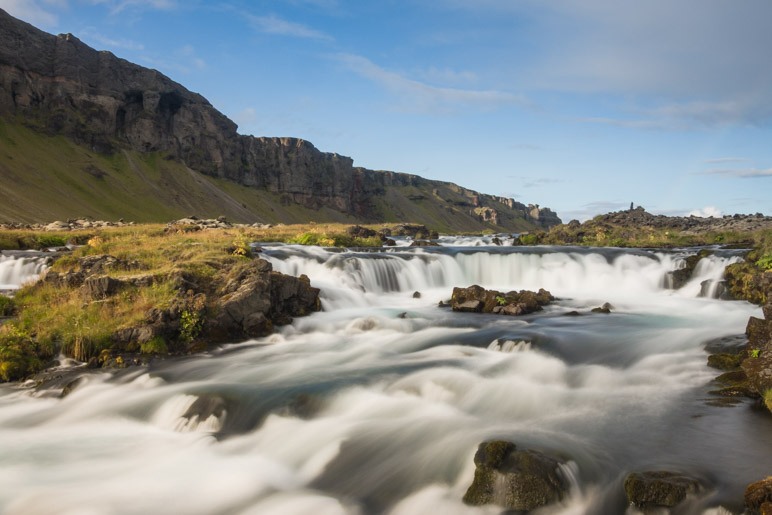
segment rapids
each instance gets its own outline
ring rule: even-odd
[[[678,290],[667,289],[668,275],[696,250],[650,252],[642,250],[491,246],[485,241],[443,239],[443,247],[355,251],[278,245],[264,247],[261,255],[286,274],[306,274],[322,292],[323,312],[297,319],[270,337],[230,344],[200,356],[154,361],[151,365],[110,372],[87,371],[78,363],[62,360],[60,382],[1,386],[0,394],[0,512],[8,514],[123,514],[170,513],[203,514],[347,514],[500,513],[495,507],[472,508],[460,501],[475,472],[472,458],[479,442],[497,437],[571,458],[564,471],[573,483],[571,498],[539,514],[620,514],[628,511],[621,483],[630,471],[668,469],[700,477],[709,489],[683,509],[683,513],[722,513],[720,506],[740,511],[744,485],[767,476],[772,449],[772,421],[748,402],[726,409],[708,403],[716,371],[706,367],[705,342],[743,333],[747,319],[761,311],[749,303],[706,297],[728,263],[741,259],[736,252],[721,251],[700,261],[691,281]],[[545,288],[561,299],[538,314],[521,317],[453,313],[437,303],[449,298],[453,287],[476,284],[500,290]],[[58,397],[65,382],[81,376],[76,388],[64,398]],[[610,315],[588,313],[605,301],[615,307]],[[572,310],[584,316],[562,316]]]

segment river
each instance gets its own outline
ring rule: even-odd
[[[323,311],[295,321],[269,337],[226,345],[199,356],[154,361],[148,366],[108,372],[85,371],[76,389],[62,399],[59,386],[2,385],[0,392],[0,510],[4,514],[351,514],[500,513],[496,507],[473,508],[460,502],[474,475],[473,456],[479,442],[494,438],[568,457],[571,497],[539,514],[623,514],[628,509],[621,484],[630,471],[667,469],[700,478],[707,489],[678,513],[741,512],[743,488],[767,475],[772,450],[772,419],[747,400],[731,407],[714,406],[711,381],[719,372],[706,366],[706,342],[743,333],[748,317],[761,311],[747,302],[721,300],[708,296],[728,263],[741,259],[732,250],[701,259],[690,282],[678,290],[669,289],[667,277],[694,249],[674,251],[494,246],[480,238],[442,238],[443,247],[417,249],[403,246],[381,251],[350,251],[267,244],[261,255],[283,273],[308,275],[322,291]],[[539,313],[522,317],[456,313],[437,304],[449,298],[453,287],[474,284],[500,290],[545,288],[560,299]],[[611,315],[589,313],[606,301],[613,306]],[[70,375],[79,364],[63,359],[62,366]]]

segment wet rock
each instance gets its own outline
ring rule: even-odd
[[[563,314],[563,316],[571,317],[575,317],[582,316],[580,315],[582,314],[575,310],[573,310]]]
[[[762,310],[763,310],[764,319],[768,321],[772,321],[772,304],[768,304],[764,306],[763,306]]]
[[[505,293],[494,290],[487,290],[478,285],[473,285],[466,288],[455,287],[451,299],[451,307],[456,311],[493,313],[514,316],[526,314],[541,310],[543,306],[548,304],[555,299],[548,291],[541,289],[537,292],[526,290],[512,291]]]
[[[476,467],[474,479],[463,498],[466,504],[475,506],[493,504],[512,510],[528,511],[560,501],[568,494],[568,483],[559,471],[560,461],[543,453],[533,450],[518,450],[513,443],[505,441],[490,441],[480,444],[474,458]]]
[[[410,245],[412,247],[436,247],[440,246],[439,244],[433,241],[428,240],[424,239],[417,239],[413,241],[412,241]]]
[[[645,472],[635,472],[628,475],[624,482],[624,490],[629,503],[643,509],[659,507],[673,507],[684,501],[690,495],[698,493],[701,489],[700,482],[693,478],[677,473],[666,471],[647,471]]]
[[[412,298],[416,299],[420,299],[421,297],[421,293],[419,291],[415,291],[412,296]]]
[[[760,481],[748,485],[744,493],[744,497],[745,505],[751,514],[772,515],[772,475]]]
[[[708,366],[721,370],[731,370],[739,367],[741,362],[741,356],[737,354],[719,353],[721,354],[715,354],[708,356],[708,360],[707,362]]]
[[[609,303],[607,302],[602,305],[598,307],[591,309],[591,312],[594,313],[608,314],[612,312],[613,306]]]

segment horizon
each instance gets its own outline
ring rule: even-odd
[[[715,0],[682,2],[674,7],[663,0],[627,7],[606,0],[556,1],[547,6],[534,1],[487,0],[470,6],[456,0],[356,4],[342,0],[288,0],[281,2],[180,3],[173,0],[0,0],[0,8],[48,33],[72,33],[88,45],[158,71],[208,99],[214,107],[238,124],[240,135],[304,138],[322,151],[351,156],[356,166],[409,173],[552,209],[564,222],[628,208],[631,202],[654,214],[712,216],[771,212],[768,193],[772,171],[772,152],[767,144],[772,124],[772,103],[768,102],[772,73],[765,65],[765,49],[772,45],[772,37],[763,25],[772,13],[772,4],[754,0],[738,7]]]

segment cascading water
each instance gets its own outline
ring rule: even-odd
[[[203,356],[165,361],[110,374],[84,371],[78,387],[61,400],[56,389],[0,387],[0,506],[2,513],[133,513],[334,514],[499,513],[499,509],[467,507],[460,501],[474,474],[473,456],[479,442],[495,438],[511,440],[520,447],[555,452],[570,459],[560,472],[571,486],[569,498],[538,513],[624,513],[627,508],[621,484],[628,471],[668,469],[703,479],[707,489],[684,509],[684,513],[718,513],[719,505],[738,510],[745,484],[765,477],[772,450],[772,422],[744,405],[722,409],[705,402],[715,372],[706,367],[705,341],[742,333],[748,317],[759,313],[751,304],[699,297],[703,281],[720,279],[720,270],[737,256],[719,253],[698,264],[691,280],[677,291],[662,288],[665,275],[679,266],[680,255],[667,252],[478,246],[467,240],[464,246],[357,253],[291,246],[265,247],[263,254],[281,272],[306,275],[322,290],[324,311],[298,320],[269,337],[231,345]],[[518,317],[455,313],[436,304],[449,298],[452,288],[476,283],[501,290],[546,288],[560,299],[540,314]],[[614,305],[611,315],[589,313],[603,301]]]
[[[0,291],[5,290],[14,290],[26,283],[34,280],[48,267],[48,259],[36,253],[29,253],[19,252],[11,254],[0,253]]]

